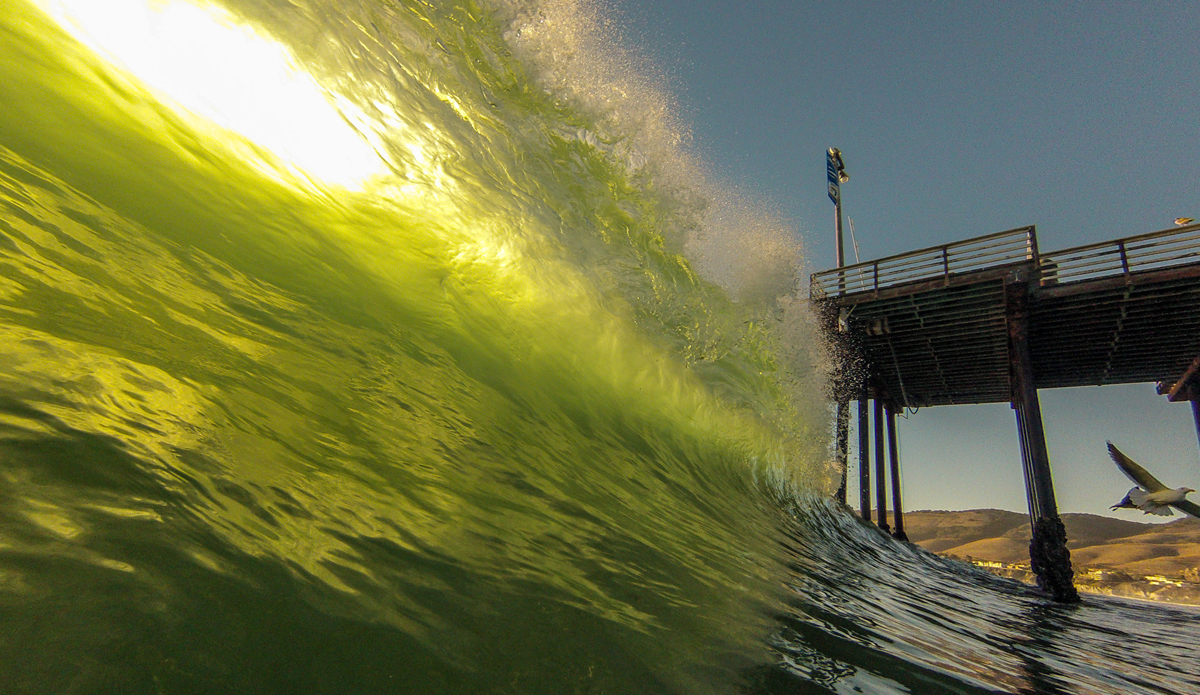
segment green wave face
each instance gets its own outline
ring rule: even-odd
[[[759,659],[780,571],[776,555],[779,500],[826,487],[823,391],[801,307],[750,281],[716,283],[702,242],[720,199],[691,164],[650,91],[631,94],[589,42],[585,8],[566,3],[228,2],[114,0],[106,3],[2,0],[0,8],[0,444],[0,612],[6,625],[62,636],[16,666],[6,645],[0,678],[47,690],[354,692],[406,687],[406,692],[624,692],[724,690],[739,668]]]

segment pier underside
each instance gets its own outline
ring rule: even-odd
[[[915,253],[936,257],[924,267],[944,271],[927,278],[895,277],[892,284],[874,287],[875,264],[885,264],[881,272],[886,280],[888,259],[814,275],[814,297],[827,306],[831,322],[836,315],[844,333],[858,363],[870,373],[871,380],[900,404],[911,407],[1012,401],[1012,363],[1007,332],[1011,311],[1004,288],[1018,282],[1029,287],[1029,334],[1035,387],[1044,388],[1175,381],[1200,353],[1200,226],[1191,234],[1175,229],[1195,242],[1168,259],[1151,257],[1152,263],[1136,263],[1157,247],[1128,240],[1089,248],[1087,273],[1069,273],[1073,266],[1057,258],[1078,262],[1078,249],[1037,256],[1032,227],[983,238],[1009,252],[998,264],[955,271],[955,245]],[[845,293],[837,294],[839,276],[844,277]],[[1098,262],[1113,266],[1108,274]]]
[[[1058,516],[1037,393],[1040,388],[1155,382],[1171,400],[1191,400],[1200,435],[1200,224],[1044,254],[1039,253],[1034,227],[1022,228],[814,274],[811,296],[824,320],[824,330],[842,358],[834,389],[839,405],[839,456],[844,467],[847,457],[844,432],[849,400],[859,399],[860,465],[860,504],[865,519],[870,520],[870,494],[865,401],[876,399],[876,490],[879,527],[887,531],[881,423],[883,405],[890,414],[901,407],[1010,402],[1016,414],[1032,527],[1031,562],[1040,586],[1060,601],[1077,601],[1065,535]],[[900,522],[898,470],[893,452],[893,507]]]

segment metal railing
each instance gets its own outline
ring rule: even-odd
[[[1034,227],[1025,227],[816,273],[811,277],[811,297],[849,295],[866,292],[878,293],[881,289],[918,282],[942,280],[948,286],[953,275],[1033,261],[1040,274],[1042,285],[1064,284],[1163,269],[1200,262],[1200,223],[1114,240],[1070,248],[1039,255]]]
[[[1038,260],[1037,242],[1034,227],[1030,226],[928,248],[813,274],[811,280],[811,296],[825,296],[875,292],[888,287],[928,280],[944,279],[948,286],[952,275]]]
[[[1144,271],[1158,270],[1184,264],[1200,262],[1200,223],[1104,242],[1075,247],[1043,255],[1041,259],[1042,284],[1058,284],[1126,275]]]

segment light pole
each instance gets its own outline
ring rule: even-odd
[[[845,171],[839,148],[831,147],[827,151],[827,169],[828,195],[835,206],[836,265],[839,269],[845,265],[842,213],[840,193],[840,184],[849,181],[849,176]],[[844,277],[839,274],[839,293],[845,293]]]
[[[849,177],[845,171],[839,148],[830,147],[827,151],[827,167],[828,195],[835,206],[835,231],[837,268],[842,268],[845,264],[842,216],[840,193],[840,184],[847,181]],[[841,469],[841,483],[837,494],[841,502],[845,505],[847,497],[848,451],[848,433],[849,417],[848,398],[840,392],[837,395],[837,405],[835,439],[837,461]],[[845,278],[843,272],[838,273],[838,294],[845,294]],[[868,505],[862,505],[865,510]]]

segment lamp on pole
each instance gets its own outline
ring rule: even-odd
[[[849,181],[849,176],[845,171],[840,150],[831,146],[827,151],[827,169],[828,195],[835,207],[836,262],[839,268],[845,265],[842,213],[840,193],[840,184]],[[839,292],[844,292],[844,279],[839,274]]]

